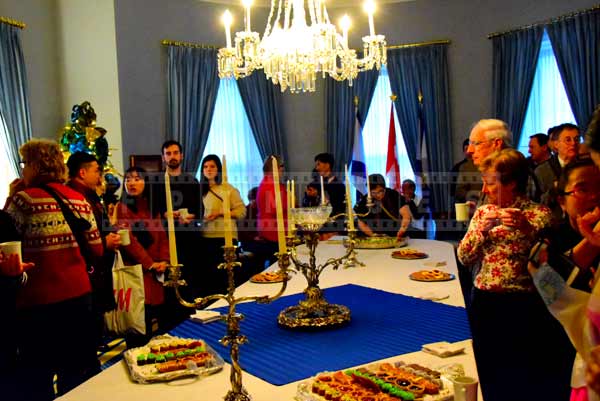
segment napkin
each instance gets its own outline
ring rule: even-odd
[[[204,323],[203,324],[212,322],[220,319],[222,315],[217,311],[207,310],[196,310],[196,313],[190,316],[191,319],[199,322]]]
[[[459,354],[464,351],[464,346],[443,341],[439,342],[422,345],[422,350],[424,351],[443,358]]]
[[[449,298],[449,294],[444,292],[443,292],[430,291],[419,294],[417,294],[416,297],[421,299],[434,301],[438,301],[443,300]]]

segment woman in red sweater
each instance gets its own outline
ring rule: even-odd
[[[126,171],[124,185],[124,193],[118,208],[117,214],[119,226],[130,230],[130,245],[122,247],[122,254],[125,265],[142,264],[144,279],[146,322],[146,334],[132,334],[125,336],[128,348],[145,345],[152,336],[152,320],[157,319],[160,327],[160,318],[164,301],[164,291],[162,282],[169,257],[168,241],[158,213],[152,215],[149,203],[149,187],[145,181],[145,170],[138,167],[131,167]]]
[[[48,187],[59,195],[75,214],[88,221],[90,227],[84,232],[91,257],[101,257],[103,249],[98,229],[90,206],[81,194],[65,186],[66,170],[61,150],[56,142],[47,140],[31,140],[21,147],[23,179],[11,183],[11,196],[6,207],[14,222],[22,242],[23,259],[36,265],[28,271],[28,282],[18,289],[16,298],[17,310],[17,343],[19,354],[17,373],[18,394],[10,394],[6,399],[17,400],[54,400],[53,376],[57,375],[58,395],[65,393],[99,371],[100,366],[96,357],[95,338],[91,305],[91,287],[86,265],[75,238],[57,202],[42,186]]]

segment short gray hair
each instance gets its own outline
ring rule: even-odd
[[[507,123],[501,120],[497,119],[482,119],[477,122],[473,127],[482,129],[487,140],[497,139],[501,139],[506,146],[510,146],[512,141],[512,133]]]

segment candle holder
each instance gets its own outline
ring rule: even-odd
[[[303,274],[307,281],[308,286],[304,291],[306,298],[297,305],[286,308],[278,315],[278,323],[282,326],[293,329],[302,328],[324,328],[342,325],[349,322],[351,317],[350,311],[346,306],[327,303],[319,284],[319,278],[324,269],[330,266],[335,270],[349,257],[353,250],[353,245],[349,246],[345,255],[338,258],[331,258],[321,265],[317,265],[315,253],[319,240],[319,229],[328,221],[332,206],[320,206],[311,208],[297,208],[291,210],[293,222],[297,225],[309,250],[309,263],[298,260],[296,249],[296,242],[290,238],[289,242],[290,246],[289,257],[295,266],[295,270]]]
[[[282,254],[277,254],[279,267],[284,277],[280,290],[274,296],[257,296],[235,297],[234,268],[241,267],[241,263],[236,260],[236,246],[224,246],[224,263],[219,264],[218,269],[226,269],[228,274],[228,288],[226,294],[216,294],[198,298],[191,302],[186,301],[181,295],[179,287],[187,285],[185,281],[180,279],[182,265],[169,266],[169,280],[165,282],[165,286],[174,288],[177,299],[183,306],[203,309],[210,302],[223,299],[229,306],[227,315],[222,318],[227,324],[226,335],[219,340],[222,345],[230,347],[231,366],[230,381],[232,387],[224,397],[225,401],[251,401],[251,397],[242,384],[242,373],[239,361],[239,346],[248,342],[248,338],[240,333],[240,322],[245,317],[241,314],[236,312],[236,304],[248,301],[254,301],[260,304],[267,304],[279,298],[284,292],[287,286],[287,270],[290,264],[290,257],[288,253]]]
[[[357,229],[348,229],[348,240],[347,244],[349,252],[349,256],[344,262],[343,266],[345,269],[353,267],[365,266],[365,264],[357,259],[357,253],[355,249],[357,241],[356,242],[357,233]]]

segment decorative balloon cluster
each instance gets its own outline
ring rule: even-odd
[[[83,103],[73,106],[69,124],[64,127],[59,143],[66,163],[71,154],[79,151],[88,153],[96,157],[105,175],[105,180],[112,183],[115,179],[118,183],[117,173],[109,159],[110,154],[108,143],[105,137],[107,132],[104,128],[96,126],[96,114],[89,101],[84,101]]]

